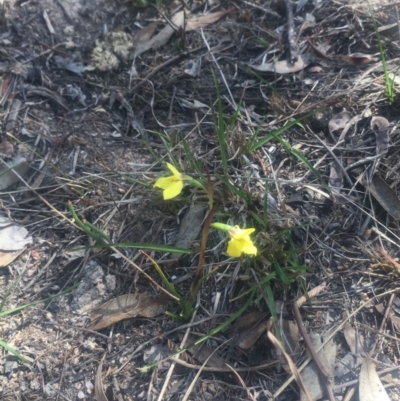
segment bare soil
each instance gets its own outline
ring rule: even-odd
[[[282,333],[288,335],[283,322],[293,322],[291,304],[305,292],[321,287],[321,291],[300,309],[306,332],[325,334],[338,330],[334,338],[337,349],[333,387],[335,396],[343,398],[347,382],[359,378],[360,367],[356,362],[345,372],[339,368],[343,357],[350,354],[349,334],[354,327],[364,342],[353,354],[370,354],[379,371],[397,366],[399,359],[400,302],[397,296],[400,225],[395,217],[397,203],[390,210],[372,197],[359,177],[368,169],[348,170],[353,187],[344,178],[341,190],[348,202],[335,198],[330,187],[323,186],[317,175],[328,183],[336,149],[345,168],[363,159],[374,158],[376,141],[370,119],[378,115],[388,120],[389,148],[375,171],[397,197],[399,190],[399,100],[388,101],[378,43],[368,7],[355,1],[309,1],[294,11],[296,41],[308,64],[296,72],[259,72],[250,67],[285,58],[287,42],[284,30],[288,18],[283,2],[231,1],[191,4],[193,14],[200,15],[224,10],[228,12],[215,22],[187,32],[179,28],[164,46],[138,54],[138,45],[147,42],[138,32],[152,24],[157,35],[185,2],[163,2],[162,9],[152,6],[138,8],[136,2],[68,0],[30,0],[3,3],[0,15],[1,128],[0,157],[7,163],[24,156],[29,166],[21,181],[0,191],[0,213],[27,228],[34,241],[16,261],[0,270],[0,298],[5,300],[2,312],[37,301],[44,301],[0,318],[0,339],[18,351],[31,362],[24,363],[2,347],[0,355],[0,398],[4,400],[95,400],[95,384],[104,390],[105,400],[157,400],[166,382],[165,400],[181,400],[207,357],[221,345],[194,385],[189,400],[269,400],[292,373],[266,333],[270,301],[264,290],[249,305],[250,322],[232,326],[208,339],[202,353],[186,352],[172,371],[169,356],[180,348],[187,326],[163,313],[167,309],[179,315],[178,303],[165,300],[154,317],[137,316],[100,330],[90,330],[90,313],[105,302],[121,295],[139,292],[158,299],[161,290],[123,258],[108,249],[82,249],[94,243],[73,224],[67,201],[71,201],[78,215],[102,229],[114,241],[174,245],[180,225],[190,206],[183,197],[166,204],[152,187],[155,178],[165,173],[162,162],[170,160],[169,150],[184,172],[192,167],[184,146],[211,172],[218,195],[221,221],[232,215],[243,224],[251,211],[261,210],[268,197],[268,229],[256,236],[268,256],[285,261],[285,251],[296,249],[299,264],[309,270],[290,271],[294,281],[288,286],[278,280],[271,289]],[[219,264],[220,270],[203,285],[196,298],[197,311],[187,345],[225,321],[243,306],[248,298],[236,298],[277,267],[266,257],[261,270],[249,259],[227,260],[221,236],[211,231],[204,269],[205,274]],[[395,6],[378,1],[372,4],[396,92],[400,45]],[[220,99],[225,118],[232,119],[239,104],[242,116],[226,134],[232,184],[244,189],[251,198],[253,207],[222,185],[215,175],[221,173],[220,148],[215,126]],[[162,253],[151,252],[181,293],[188,293],[197,266],[200,238],[192,242],[193,254],[168,263]],[[130,43],[112,47],[114,68],[93,68],[93,50],[108,41],[115,32]],[[273,139],[249,153],[244,144],[254,134],[259,140],[284,124],[314,111],[281,135],[291,148]],[[345,109],[355,118],[343,143],[329,129],[330,120]],[[160,284],[160,279],[147,257],[134,248],[120,248],[121,252]],[[399,371],[394,369],[385,383],[391,400],[400,400]],[[299,400],[299,389],[293,381],[277,399]],[[305,344],[298,333],[299,349],[290,353],[298,366],[305,360]],[[140,369],[155,360],[161,361],[156,369],[145,372]],[[313,171],[290,150],[296,149],[313,167]],[[261,330],[254,341],[243,332]],[[199,195],[198,202],[206,206],[207,198]],[[67,295],[50,298],[66,289]],[[291,241],[282,239],[289,230]],[[352,326],[344,330],[345,318]]]

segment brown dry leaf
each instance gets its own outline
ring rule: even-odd
[[[191,248],[194,242],[198,236],[202,228],[202,225],[206,211],[206,208],[200,205],[192,205],[181,222],[175,246],[181,248]],[[173,252],[171,255],[171,259],[177,259],[184,255]]]
[[[337,59],[338,59],[354,66],[360,66],[373,62],[377,61],[377,59],[373,56],[361,53],[355,53],[351,55],[338,55],[331,57]]]
[[[264,319],[256,324],[240,335],[240,336],[239,340],[237,344],[241,349],[246,350],[250,349],[256,342],[263,333],[268,329],[270,325],[268,319]]]
[[[188,351],[199,363],[204,364],[207,360],[206,366],[211,367],[220,368],[225,365],[225,360],[215,352],[214,353],[215,349],[208,347],[203,341],[203,343],[189,347]],[[189,335],[188,338],[187,343],[191,344],[195,342],[198,338],[193,336],[194,335]]]
[[[134,48],[136,48],[142,44],[148,42],[153,35],[157,26],[157,22],[153,22],[139,31],[134,34],[132,38]]]
[[[352,114],[348,111],[344,111],[337,114],[329,121],[328,126],[329,131],[331,134],[336,131],[344,129],[347,124],[348,123],[349,123],[352,118]]]
[[[227,10],[225,10],[217,12],[204,15],[190,15],[188,18],[187,23],[185,27],[185,31],[189,31],[194,30],[205,27],[217,21],[221,18],[234,10],[234,7],[231,7]]]
[[[105,353],[98,367],[96,375],[94,388],[95,392],[95,398],[99,401],[108,401],[103,388],[102,375],[102,369],[103,363],[106,355]]]
[[[32,237],[28,235],[28,231],[24,227],[17,224],[5,217],[0,216],[0,267],[5,267],[17,258],[22,252],[25,247],[32,242]]]
[[[176,30],[185,27],[185,31],[189,31],[201,28],[215,22],[223,16],[231,12],[233,8],[230,9],[201,16],[193,15],[185,15],[184,11],[181,11],[175,14],[171,19],[172,24],[168,24],[156,35],[147,41],[136,45],[135,55],[138,56],[149,50],[155,50],[165,45],[173,35]]]
[[[358,333],[356,331],[349,322],[346,322],[343,329],[343,333],[347,344],[350,350],[353,354],[358,354],[362,349],[363,351],[364,340],[363,336],[362,336]]]
[[[185,16],[184,11],[180,11],[174,15],[171,19],[172,25],[168,24],[156,35],[146,42],[141,43],[136,46],[135,53],[136,56],[139,56],[145,52],[152,49],[155,50],[163,46],[167,43],[174,33],[176,29],[183,27],[185,20]]]
[[[265,317],[266,316],[263,312],[255,311],[242,316],[237,320],[226,333],[232,337],[239,337],[237,345],[241,348],[245,350],[251,348],[263,333],[268,329],[270,325]]]
[[[396,194],[385,181],[376,174],[375,174],[369,187],[369,191],[373,196],[390,215],[397,220],[400,220],[400,201]]]
[[[330,56],[327,55],[314,44],[313,43],[310,38],[307,38],[307,40],[310,46],[316,55],[321,58],[326,59],[331,59]]]
[[[376,136],[376,155],[384,155],[387,151],[389,143],[389,121],[385,118],[380,116],[376,116],[371,119],[370,127],[374,132]]]
[[[309,59],[301,55],[300,55],[295,63],[291,66],[289,66],[286,60],[279,61],[275,63],[266,63],[259,65],[248,65],[252,68],[258,71],[265,72],[272,72],[280,74],[284,74],[293,73],[303,70],[309,63]]]
[[[143,293],[135,292],[135,293],[123,295],[115,298],[108,301],[92,312],[91,317],[91,321],[88,327],[91,330],[99,330],[123,320],[140,316],[149,318],[157,315],[163,311],[167,301],[167,295],[163,294],[158,299],[153,299],[150,295]]]
[[[285,348],[296,363],[301,353],[300,338],[301,336],[298,329],[296,322],[290,320],[282,319],[281,332],[285,345]]]
[[[11,252],[1,252],[0,250],[0,267],[5,267],[14,261],[22,252],[23,251]]]
[[[267,334],[269,339],[276,348],[284,355],[286,359],[290,369],[301,391],[303,396],[303,393],[306,397],[306,401],[307,400],[311,401],[312,399],[308,391],[308,388],[305,384],[295,364],[291,358],[285,351],[282,346],[279,340],[278,340],[269,330]]]
[[[24,157],[17,156],[6,162],[0,161],[0,190],[4,190],[14,184],[20,182],[19,175],[23,178],[25,177],[29,169],[29,165]],[[16,173],[15,175],[14,170]]]
[[[324,396],[326,388],[322,379],[314,362],[311,362],[301,373],[304,383],[304,384],[309,391],[312,400],[318,400]],[[334,371],[337,347],[335,343],[331,340],[318,352],[318,356],[321,363],[324,367],[327,373],[332,377],[334,377]],[[319,334],[311,333],[310,337],[313,347],[317,348],[321,346],[323,342],[323,338]],[[301,401],[305,401],[307,400],[306,396],[302,392],[301,397]]]
[[[359,380],[359,401],[390,401],[390,399],[384,388],[382,383],[376,371],[375,365],[370,358],[366,358],[363,363],[361,367],[360,375]]]

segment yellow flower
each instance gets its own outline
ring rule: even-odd
[[[238,225],[232,226],[220,223],[213,223],[212,225],[213,227],[221,230],[226,231],[230,234],[231,238],[228,244],[227,252],[229,256],[236,257],[240,257],[242,253],[253,255],[257,255],[257,249],[253,242],[250,238],[250,234],[256,230],[254,228],[244,229],[240,229]]]
[[[172,199],[180,194],[183,188],[183,182],[185,178],[184,175],[179,172],[174,166],[167,162],[167,168],[174,174],[171,176],[158,178],[154,185],[155,187],[163,189],[163,196],[164,200]]]

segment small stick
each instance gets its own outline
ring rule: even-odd
[[[167,374],[162,388],[159,394],[157,401],[162,401],[165,393],[167,389],[169,381],[170,381],[171,377],[176,365],[176,361],[178,361],[180,357],[180,355],[171,358],[172,362],[169,369]],[[192,328],[188,327],[183,338],[181,342],[180,349],[184,348],[185,345],[189,336],[191,329]],[[195,321],[196,314],[196,310],[192,315],[191,322]]]
[[[351,381],[337,385],[333,388],[336,390],[340,390],[351,386],[355,384],[359,383],[359,379],[356,379]],[[381,376],[387,373],[389,373],[393,371],[398,370],[400,369],[400,366],[393,366],[395,367],[391,367],[378,372],[377,371],[378,376]]]
[[[381,334],[384,330],[385,327],[391,311],[392,305],[395,299],[395,294],[391,294],[391,296],[386,307],[385,313],[379,329],[379,333],[377,334]],[[373,353],[374,354],[377,343],[378,343],[379,337],[377,336],[373,346],[369,354],[372,358]],[[384,252],[381,251],[384,256],[385,256]]]
[[[119,386],[119,384],[116,377],[114,376],[112,380],[114,386],[116,391],[116,396],[118,401],[124,401],[123,394],[122,396],[121,390]]]
[[[287,18],[287,32],[289,48],[288,61],[288,66],[293,66],[298,60],[298,49],[296,41],[296,37],[295,26],[292,7],[290,0],[284,0],[285,5]]]
[[[326,391],[330,401],[336,401],[330,384],[330,376],[321,362],[319,357],[313,346],[309,337],[305,329],[304,328],[302,320],[299,309],[297,305],[297,302],[293,302],[293,308],[294,316],[298,326],[300,332],[304,340],[313,360],[314,361],[322,379],[325,385]]]
[[[204,48],[204,46],[202,45],[191,50],[187,51],[172,58],[154,68],[144,77],[140,79],[139,83],[138,83],[132,88],[127,93],[131,93],[135,91],[145,83],[154,75],[159,71],[165,67],[175,62],[180,59],[190,55]]]

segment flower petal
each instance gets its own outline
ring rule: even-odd
[[[249,237],[249,235],[255,231],[255,228],[244,229],[240,229],[239,226],[235,226],[230,232],[231,237],[237,239],[239,239]]]
[[[257,251],[258,252],[256,245],[255,247],[253,243],[249,244],[248,244],[243,247],[242,250],[243,253],[253,255],[257,255]]]
[[[255,228],[250,228],[242,230],[244,236],[248,236],[255,231]]]
[[[156,180],[154,187],[160,188],[162,189],[166,189],[168,188],[176,182],[176,178],[174,176],[170,176],[168,177],[162,177]]]
[[[182,175],[172,164],[168,163],[167,162],[167,166],[169,170],[173,173],[174,177],[178,178],[178,179],[182,180]]]
[[[166,188],[165,188],[163,192],[163,196],[164,200],[172,199],[180,194],[183,188],[183,182],[180,180],[172,183]]]
[[[242,251],[238,245],[239,245],[238,242],[233,239],[231,239],[228,243],[228,245],[227,252],[229,256],[236,257],[240,257],[242,252]]]

